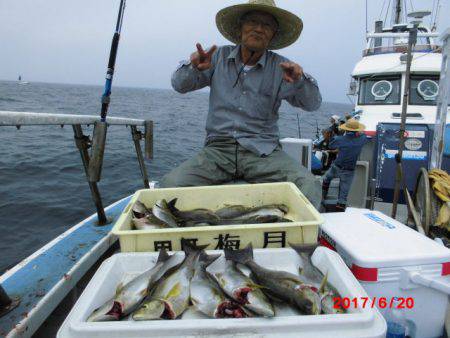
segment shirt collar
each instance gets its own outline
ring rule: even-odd
[[[238,45],[233,48],[228,57],[228,59],[233,59],[236,61],[241,62],[240,53],[240,45]],[[266,65],[267,55],[267,49],[257,62],[257,64],[261,65],[261,67],[264,67]]]

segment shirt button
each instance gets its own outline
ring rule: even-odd
[[[238,110],[241,111],[242,111],[242,107],[239,107]]]
[[[242,94],[245,95],[246,93],[246,91],[243,91]]]

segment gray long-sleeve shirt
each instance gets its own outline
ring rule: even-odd
[[[279,64],[290,60],[271,51],[266,51],[255,66],[242,72],[235,87],[237,77],[242,65],[240,57],[240,46],[222,46],[212,55],[212,67],[204,71],[198,71],[186,62],[175,71],[172,77],[172,86],[177,92],[184,93],[210,86],[209,111],[206,124],[207,137],[206,141],[216,138],[230,137],[236,139],[241,146],[259,155],[269,155],[279,144],[278,112],[282,99],[287,100],[291,105],[310,111],[318,109],[322,100],[316,80],[309,75],[305,73],[301,79],[292,84],[283,80],[283,71]]]

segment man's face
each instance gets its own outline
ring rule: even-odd
[[[255,11],[247,14],[242,18],[241,33],[241,38],[242,44],[251,51],[256,52],[260,52],[266,50],[277,30],[278,26],[277,22],[271,14]]]

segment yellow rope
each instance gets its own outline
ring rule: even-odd
[[[443,227],[450,231],[450,175],[445,171],[438,169],[433,169],[429,171],[429,175],[431,186],[435,194],[443,203],[436,220],[435,224],[441,227]]]

